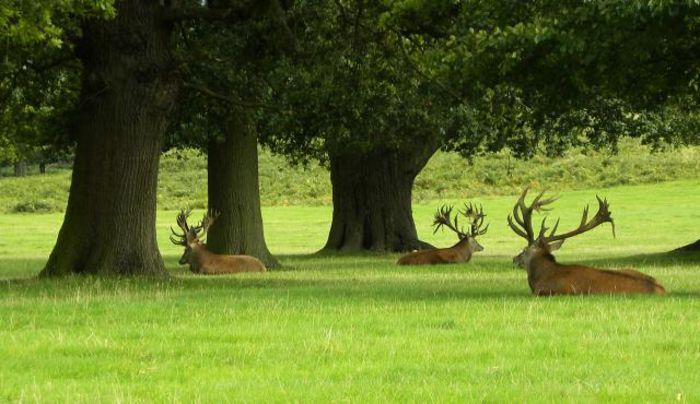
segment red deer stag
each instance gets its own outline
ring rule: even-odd
[[[514,263],[527,270],[529,286],[534,295],[614,293],[644,293],[663,294],[665,290],[654,278],[632,269],[613,270],[597,269],[580,265],[563,265],[556,262],[552,252],[560,248],[565,240],[590,230],[605,222],[611,223],[614,236],[614,225],[608,202],[596,196],[599,205],[598,210],[591,220],[588,220],[588,205],[584,209],[579,227],[564,234],[556,234],[559,219],[549,233],[545,224],[546,218],[542,220],[540,231],[536,237],[532,225],[532,213],[546,210],[544,206],[554,202],[557,198],[543,199],[544,191],[534,198],[530,206],[526,206],[525,199],[528,190],[526,188],[514,206],[512,216],[508,215],[508,224],[516,234],[526,239],[528,244],[521,253],[512,259]]]
[[[483,247],[477,242],[476,237],[485,234],[488,229],[488,225],[482,229],[483,222],[485,216],[481,207],[478,209],[471,204],[465,204],[465,209],[454,216],[454,220],[452,220],[452,213],[453,207],[444,205],[436,212],[433,225],[435,226],[434,233],[444,226],[455,232],[459,236],[459,241],[453,246],[449,248],[415,251],[401,257],[397,262],[398,265],[427,265],[453,263],[464,262],[468,262],[474,252],[482,251]],[[458,221],[459,214],[470,220],[470,226],[469,233],[464,232],[464,229],[459,228]]]
[[[246,255],[221,255],[210,252],[200,240],[219,214],[206,213],[199,225],[191,227],[187,224],[187,219],[191,213],[191,209],[183,210],[177,215],[177,224],[184,233],[179,235],[171,228],[173,235],[169,238],[175,245],[185,246],[185,251],[179,261],[181,265],[189,264],[191,272],[210,275],[246,272],[266,272],[266,266],[257,258]]]

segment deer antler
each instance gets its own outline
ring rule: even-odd
[[[559,218],[551,230],[546,225],[546,216],[542,221],[538,235],[535,238],[532,226],[532,215],[533,211],[538,211],[549,210],[542,207],[555,201],[558,198],[541,199],[545,191],[543,191],[534,199],[529,207],[523,202],[528,191],[526,188],[521,195],[513,209],[513,216],[508,215],[508,224],[515,233],[527,239],[529,244],[534,243],[536,239],[541,239],[549,243],[556,241],[563,240],[588,231],[603,223],[608,222],[612,224],[613,235],[615,235],[614,223],[611,214],[607,200],[596,196],[599,205],[598,210],[592,219],[588,222],[589,205],[584,208],[581,221],[579,227],[569,232],[557,235],[556,233],[559,223]],[[520,229],[517,225],[521,225]]]
[[[456,233],[462,239],[469,236],[474,237],[485,234],[488,229],[489,225],[482,229],[484,219],[485,215],[481,206],[477,209],[472,203],[464,203],[464,211],[460,211],[452,217],[453,206],[442,205],[435,214],[433,225],[435,226],[434,235],[444,225]],[[470,225],[469,233],[465,232],[459,225],[458,220],[460,214],[469,220]]]
[[[200,239],[208,230],[220,214],[221,213],[213,211],[209,211],[204,214],[203,218],[198,225],[193,227],[193,229],[197,234]]]
[[[483,212],[483,207],[480,205],[478,209],[472,203],[464,204],[465,210],[461,212],[463,216],[473,219],[470,228],[470,236],[474,237],[485,234],[491,224],[487,224],[485,228],[482,229],[484,219],[486,215]]]
[[[588,222],[589,204],[584,208],[580,224],[577,229],[561,234],[555,235],[559,221],[558,219],[549,236],[544,236],[547,230],[543,219],[539,237],[541,237],[548,242],[563,240],[591,230],[601,224],[607,222],[611,223],[613,235],[615,238],[615,226],[609,208],[609,204],[606,199],[602,199],[596,194],[596,198],[598,202],[598,210],[592,219]]]
[[[461,238],[467,237],[467,234],[463,230],[459,228],[458,221],[458,215],[454,215],[454,224],[452,221],[452,214],[453,206],[442,205],[435,214],[434,219],[433,225],[435,228],[433,234],[435,234],[443,225],[455,232]]]
[[[557,197],[546,199],[541,199],[546,191],[543,191],[535,197],[529,206],[526,205],[525,198],[528,192],[528,188],[525,188],[518,200],[514,206],[512,216],[510,214],[507,219],[509,225],[514,232],[527,240],[529,244],[534,243],[535,239],[534,232],[532,226],[532,215],[533,211],[545,211],[549,209],[543,207],[552,203],[558,199]]]
[[[178,233],[171,227],[170,228],[172,234],[170,237],[171,242],[177,245],[186,245],[186,238],[188,233],[190,229],[187,223],[187,219],[190,215],[192,211],[191,207],[185,209],[181,209],[180,213],[177,216],[176,220],[178,227],[183,231],[183,235]]]

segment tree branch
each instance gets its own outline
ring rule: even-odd
[[[264,108],[268,109],[279,110],[264,103],[248,102],[235,97],[222,94],[209,88],[202,84],[189,82],[184,82],[183,87],[193,90],[205,96],[229,103],[229,104],[243,108],[252,109]]]
[[[37,73],[42,73],[46,71],[54,68],[63,66],[65,64],[70,61],[76,60],[75,54],[69,53],[60,57],[42,64],[34,63],[27,63],[27,66]]]
[[[412,59],[408,53],[403,43],[402,39],[404,38],[399,31],[395,29],[390,29],[398,35],[398,40],[399,46],[406,61],[410,68],[423,78],[437,86],[441,90],[452,97],[459,101],[463,101],[462,97],[457,93],[453,91],[445,85],[435,78],[431,77],[420,69]]]
[[[340,0],[334,0],[335,3],[340,12],[341,17],[343,20],[345,24],[349,24],[349,20],[345,7],[341,4]]]
[[[298,41],[292,30],[287,23],[285,16],[285,11],[278,0],[272,0],[269,5],[272,17],[277,23],[281,31],[281,34],[287,44],[288,52],[293,53],[298,53],[300,48]]]
[[[163,14],[163,20],[174,22],[189,20],[220,21],[235,17],[238,19],[242,19],[248,16],[248,11],[246,7],[228,8],[193,7],[192,7],[184,7],[180,8],[166,8]]]

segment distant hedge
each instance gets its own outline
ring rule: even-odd
[[[515,194],[524,186],[561,190],[594,188],[651,183],[684,179],[700,179],[700,147],[687,147],[654,153],[633,139],[621,142],[619,154],[575,150],[560,158],[554,159],[539,155],[528,161],[518,160],[505,153],[474,158],[471,163],[453,153],[437,152],[416,180],[413,195],[415,201],[461,198],[483,195]],[[325,168],[314,165],[306,168],[289,166],[284,158],[261,149],[259,161],[261,197],[262,205],[330,205],[332,200],[329,173]],[[201,208],[206,207],[207,187],[206,157],[194,150],[186,149],[165,153],[161,158],[158,192],[159,209],[173,210],[185,206]],[[38,174],[20,178],[8,177],[0,178],[0,211],[26,213],[64,211],[70,184],[70,169],[52,166],[48,174]]]

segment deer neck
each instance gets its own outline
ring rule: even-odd
[[[192,255],[190,259],[190,267],[193,272],[198,273],[204,268],[207,262],[209,257],[213,254],[208,251],[204,244],[200,243],[192,247]]]
[[[459,241],[451,247],[450,248],[457,251],[461,254],[466,258],[470,257],[472,253],[469,246],[469,240],[467,236]]]
[[[527,264],[526,268],[528,275],[528,283],[531,289],[534,290],[534,285],[540,280],[548,276],[557,270],[558,264],[554,256],[548,252],[542,252],[533,256]]]

